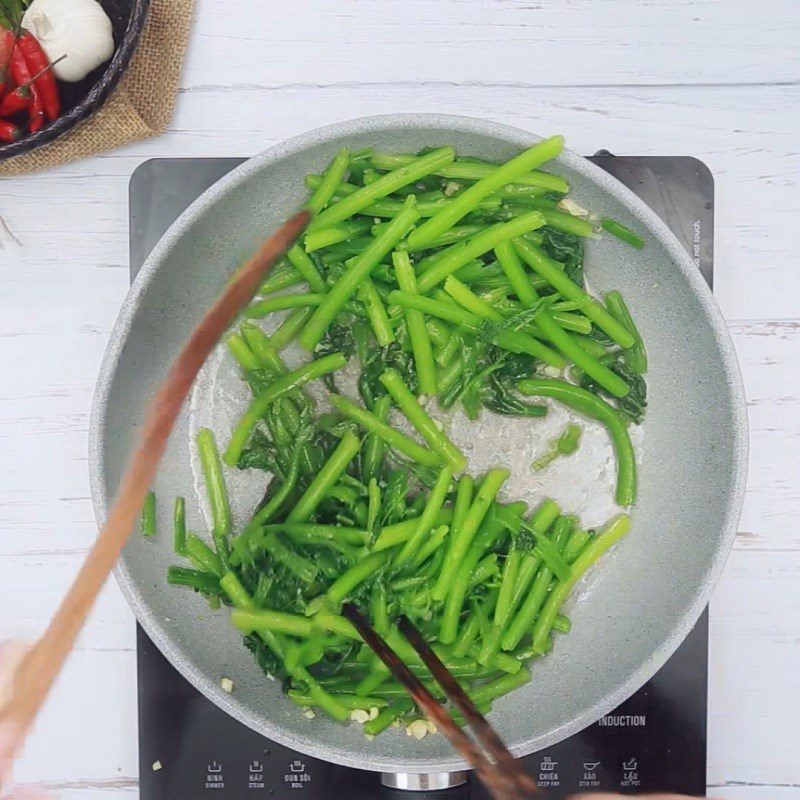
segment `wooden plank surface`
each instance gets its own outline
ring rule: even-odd
[[[243,6],[232,0],[201,0],[175,117],[166,135],[48,173],[0,182],[0,213],[18,242],[0,227],[0,609],[0,636],[33,634],[42,627],[96,532],[88,491],[86,443],[91,395],[102,353],[127,286],[127,183],[140,161],[153,156],[249,155],[307,129],[355,116],[403,111],[441,111],[491,118],[543,134],[564,132],[572,149],[586,153],[604,147],[621,154],[694,154],[716,174],[716,289],[736,346],[746,384],[751,431],[750,476],[740,535],[712,605],[709,755],[710,793],[737,800],[800,798],[800,766],[796,759],[797,677],[800,672],[800,489],[796,456],[800,441],[800,228],[797,224],[799,186],[800,30],[793,2],[539,0],[532,2],[433,0],[276,2]],[[20,778],[43,781],[67,800],[134,799],[136,793],[135,676],[132,617],[114,584],[106,590],[19,769]]]
[[[275,2],[245,12],[239,0],[201,0],[184,86],[229,86],[209,65],[224,68],[223,77],[235,76],[235,86],[267,86],[395,83],[416,86],[439,82],[460,85],[570,86],[775,83],[796,81],[800,74],[797,18],[791,14],[791,0],[751,3],[738,0],[502,0],[337,0],[304,0],[292,5]]]

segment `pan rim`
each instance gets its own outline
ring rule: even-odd
[[[544,734],[520,742],[510,748],[515,755],[525,755],[557,742],[589,725],[620,704],[650,679],[674,652],[700,617],[722,572],[734,540],[744,499],[748,453],[748,427],[743,383],[732,340],[718,306],[693,261],[671,231],[646,204],[614,178],[578,154],[566,149],[558,160],[595,183],[622,203],[658,239],[693,291],[720,350],[722,374],[733,398],[730,422],[734,456],[730,478],[731,487],[719,544],[708,566],[667,637],[623,683],[570,720]],[[342,136],[388,130],[419,128],[431,130],[456,128],[462,132],[492,136],[525,148],[542,138],[517,127],[459,115],[435,114],[392,114],[357,118],[316,129],[283,141],[244,162],[203,193],[175,220],[147,257],[121,308],[102,361],[90,417],[89,467],[92,497],[97,523],[105,519],[108,501],[103,479],[104,444],[103,435],[110,390],[122,350],[128,337],[139,302],[165,256],[196,219],[252,175],[278,159]],[[191,684],[234,718],[270,739],[313,756],[347,766],[381,772],[447,772],[468,768],[458,756],[442,759],[421,759],[411,764],[383,754],[366,763],[350,751],[322,744],[311,735],[300,737],[286,734],[281,727],[251,712],[197,668],[181,659],[175,666]],[[175,644],[150,609],[123,560],[115,568],[115,578],[133,612],[157,647],[167,656]]]

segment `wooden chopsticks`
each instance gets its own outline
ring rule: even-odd
[[[461,729],[447,710],[441,705],[388,644],[373,628],[368,618],[353,603],[346,603],[341,612],[355,627],[359,634],[392,673],[407,689],[416,703],[437,726],[475,770],[476,774],[496,800],[508,800],[519,797],[533,797],[539,793],[535,783],[523,770],[521,764],[508,750],[500,738],[410,620],[404,616],[399,618],[398,627],[449,697],[457,707],[482,745],[495,758],[495,763],[491,762],[482,751]]]

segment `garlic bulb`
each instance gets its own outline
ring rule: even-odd
[[[23,17],[23,26],[37,38],[51,62],[66,54],[66,58],[53,66],[56,77],[63,81],[74,82],[81,80],[90,72],[111,57],[114,51],[112,24],[104,10],[96,0],[33,0]]]

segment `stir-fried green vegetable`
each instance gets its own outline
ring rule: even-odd
[[[569,423],[561,434],[548,443],[548,449],[533,461],[531,466],[536,471],[543,470],[559,457],[571,455],[575,453],[578,449],[580,442],[582,430],[579,426],[573,423]]]
[[[187,530],[184,498],[175,499],[174,549],[189,565],[169,567],[168,581],[231,607],[230,618],[263,670],[282,679],[289,699],[342,721],[356,717],[370,736],[421,714],[340,613],[342,602],[356,601],[399,655],[438,694],[424,665],[393,623],[403,613],[413,621],[482,709],[531,678],[524,662],[550,652],[554,632],[567,633],[571,623],[559,611],[576,581],[629,527],[624,514],[597,533],[581,529],[579,521],[546,498],[533,510],[502,495],[510,471],[501,463],[477,477],[437,416],[459,404],[470,420],[488,412],[530,418],[531,437],[548,406],[525,399],[547,397],[606,426],[617,460],[616,502],[627,507],[636,497],[636,461],[626,425],[642,420],[646,404],[644,342],[619,291],[593,298],[583,281],[584,241],[596,232],[591,222],[571,215],[559,198],[570,190],[564,178],[538,169],[559,154],[564,140],[553,136],[501,165],[464,157],[445,146],[415,155],[340,151],[322,175],[307,176],[314,222],[264,284],[227,346],[253,396],[246,412],[225,439],[222,459],[210,429],[199,429],[195,440],[205,483],[213,546]],[[244,526],[234,527],[224,469],[248,469],[263,476],[264,494]],[[578,448],[582,427],[572,421],[533,464],[537,470]],[[312,356],[290,369],[280,354],[294,340]],[[143,514],[143,532],[155,535],[155,508],[152,494]],[[638,237],[605,219],[602,227],[638,247]],[[348,364],[358,368],[357,399],[342,374]],[[319,381],[327,388],[324,411],[309,384]],[[282,314],[270,335],[254,321]]]

